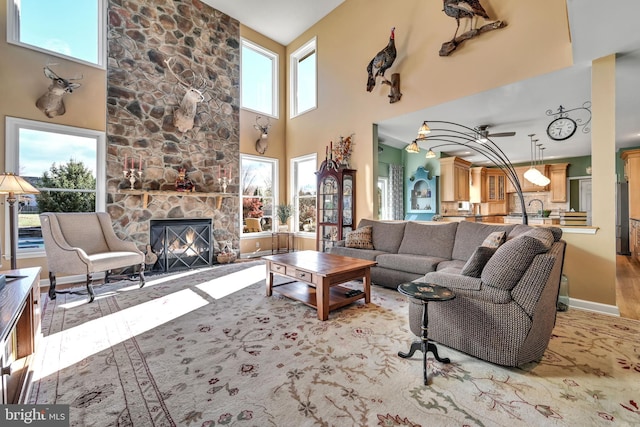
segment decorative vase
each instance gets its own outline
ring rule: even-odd
[[[289,231],[289,227],[288,224],[280,224],[278,227],[278,231],[281,232],[287,232]]]

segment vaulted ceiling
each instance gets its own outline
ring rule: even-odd
[[[581,128],[569,139],[563,142],[552,142],[546,135],[546,128],[553,117],[546,114],[548,110],[555,112],[561,105],[567,109],[582,107],[591,97],[591,60],[617,52],[616,75],[616,143],[619,148],[640,145],[640,121],[637,117],[640,111],[640,31],[632,31],[637,26],[636,19],[640,14],[640,3],[636,0],[616,0],[615,7],[611,7],[611,3],[600,0],[566,0],[571,34],[574,66],[560,71],[498,88],[444,104],[383,121],[377,124],[381,143],[401,149],[415,138],[417,130],[423,120],[444,120],[457,122],[469,126],[488,125],[491,133],[516,131],[516,137],[493,138],[515,164],[530,160],[530,138],[526,135],[533,134],[546,146],[545,159],[589,155],[591,150],[591,134],[581,132]],[[204,0],[207,4],[237,19],[245,25],[284,45],[288,43],[341,4],[344,0],[275,0],[271,1],[251,0]],[[480,158],[458,152],[449,152],[480,163]],[[422,148],[429,149],[428,144],[420,143]],[[582,115],[584,109],[574,112]]]

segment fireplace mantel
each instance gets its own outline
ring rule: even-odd
[[[149,195],[173,196],[188,197],[217,197],[218,210],[220,208],[223,198],[234,197],[238,197],[238,194],[232,193],[208,192],[189,192],[165,190],[151,190],[133,189],[135,190],[127,189],[118,189],[117,194],[136,195],[143,195],[143,208],[146,209],[149,203]]]

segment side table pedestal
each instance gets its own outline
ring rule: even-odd
[[[424,385],[428,385],[427,353],[431,352],[436,360],[442,363],[450,363],[450,358],[442,358],[439,356],[436,344],[430,341],[428,337],[428,302],[447,301],[455,298],[455,294],[447,288],[426,283],[418,283],[411,282],[398,285],[398,291],[407,296],[421,301],[423,306],[423,319],[421,327],[422,336],[420,341],[414,341],[407,353],[402,352],[398,352],[398,356],[405,358],[412,357],[416,350],[422,351],[423,361],[423,373]]]

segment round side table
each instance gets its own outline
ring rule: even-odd
[[[422,351],[423,355],[423,371],[424,385],[428,385],[427,362],[427,352],[432,352],[436,360],[442,363],[450,363],[450,358],[439,358],[437,347],[435,343],[429,341],[428,336],[428,311],[427,306],[428,302],[447,301],[455,298],[454,292],[447,288],[437,285],[426,283],[418,283],[411,282],[401,284],[397,287],[399,292],[409,297],[420,300],[423,306],[423,320],[421,328],[422,334],[421,340],[413,342],[408,353],[398,352],[398,356],[405,358],[412,357],[416,350]]]

